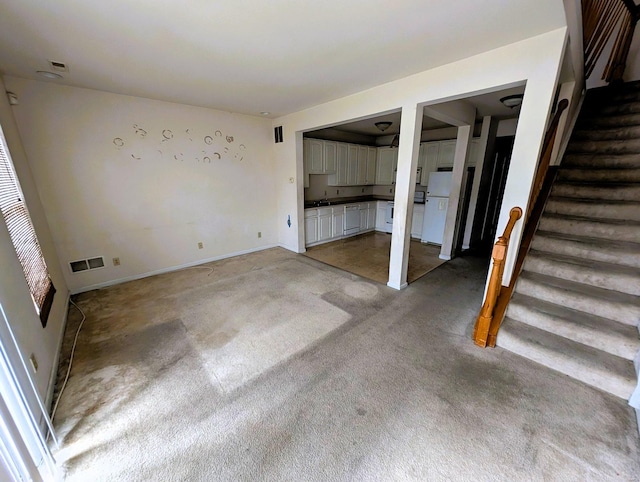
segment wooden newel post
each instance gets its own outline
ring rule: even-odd
[[[509,220],[502,236],[501,235],[493,247],[492,256],[493,263],[486,297],[479,315],[475,323],[473,338],[475,344],[481,347],[486,347],[489,330],[493,316],[494,310],[502,285],[502,280],[509,241],[511,233],[517,221],[522,215],[522,208],[515,207],[510,210]]]

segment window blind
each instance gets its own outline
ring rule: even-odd
[[[52,302],[55,289],[50,279],[49,273],[30,217],[16,177],[4,137],[0,130],[0,210],[6,224],[10,237],[23,271],[43,327],[45,326]]]

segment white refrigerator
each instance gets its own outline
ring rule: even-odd
[[[429,243],[441,245],[443,241],[452,177],[452,172],[432,172],[429,174],[428,185],[425,200],[425,212],[424,216],[422,237],[421,241],[424,243]]]

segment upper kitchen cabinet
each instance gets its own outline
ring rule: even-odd
[[[436,170],[444,168],[453,168],[456,146],[457,140],[447,140],[445,141],[440,141],[439,144],[440,144],[438,153]]]
[[[376,185],[391,185],[395,183],[395,179],[398,155],[398,149],[391,147],[382,147],[378,149],[377,155],[376,178]]]
[[[428,182],[429,172],[437,171],[438,161],[438,157],[440,146],[440,142],[429,142],[420,144],[420,155],[422,159],[422,173],[420,183],[421,185],[426,186]]]
[[[366,185],[372,185],[376,183],[376,176],[377,154],[377,149],[372,147],[367,147],[366,173],[365,182]]]
[[[356,185],[367,185],[367,146],[357,146],[357,176]]]
[[[358,154],[359,146],[350,144],[348,146],[347,174],[347,185],[351,185],[351,186],[359,184],[358,173]]]
[[[333,142],[314,139],[303,139],[303,156],[307,174],[328,174],[335,173],[336,169],[337,151],[337,143]]]

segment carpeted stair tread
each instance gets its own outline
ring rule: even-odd
[[[640,183],[619,183],[615,182],[607,183],[572,182],[559,180],[554,183],[551,194],[553,196],[557,196],[577,198],[611,200],[638,201],[640,198]]]
[[[635,126],[640,125],[640,113],[635,114],[622,114],[605,116],[599,115],[595,115],[579,119],[576,124],[576,129],[580,131],[591,131],[601,129],[605,129],[621,127]]]
[[[578,311],[559,305],[542,301],[522,294],[516,293],[510,303],[506,315],[510,318],[537,328],[620,357],[632,361],[640,348],[640,336],[636,328],[609,319]]]
[[[533,238],[531,249],[562,255],[581,257],[588,259],[638,268],[640,268],[640,244],[636,243],[613,240],[606,240],[577,235],[569,235],[538,230]]]
[[[640,298],[635,296],[602,288],[573,282],[538,273],[523,271],[519,277],[515,287],[515,292],[565,306],[580,311],[611,319],[628,325],[637,326],[640,321]]]
[[[541,218],[538,229],[568,235],[581,235],[601,239],[610,239],[620,241],[637,243],[640,242],[640,222],[627,220],[600,219],[545,213]]]
[[[640,156],[633,154],[617,154],[617,155],[597,153],[567,153],[564,157],[562,163],[562,168],[571,167],[580,167],[592,169],[597,169],[636,168],[640,167]]]
[[[577,142],[579,143],[590,140],[596,141],[607,140],[612,141],[634,139],[640,138],[640,125],[626,125],[624,126],[612,126],[607,128],[593,129],[584,129],[576,128],[572,134],[571,145]]]
[[[610,219],[640,221],[640,202],[613,200],[597,200],[554,196],[549,198],[545,207],[545,213],[550,214],[557,214],[587,218],[602,219]]]
[[[509,318],[505,318],[497,338],[497,345],[529,359],[626,400],[631,396],[636,384],[634,367],[632,363],[627,360],[559,336]]]
[[[621,169],[595,169],[573,168],[563,168],[559,169],[557,177],[558,181],[585,182],[592,183],[596,182],[611,183],[640,183],[640,167],[635,168]]]
[[[567,152],[571,153],[586,152],[597,152],[603,154],[640,154],[640,139],[630,139],[621,141],[599,140],[592,140],[577,142],[570,142],[567,148]],[[638,107],[639,108],[638,112],[640,112],[640,103]]]
[[[637,268],[591,260],[572,256],[553,254],[536,250],[530,250],[524,265],[524,270],[587,285],[598,287],[640,297],[640,273]]]

